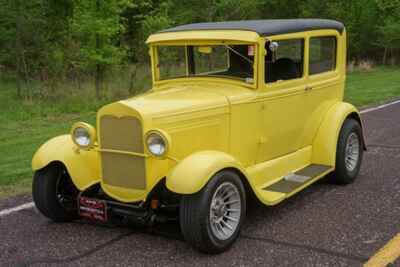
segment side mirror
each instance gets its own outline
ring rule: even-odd
[[[271,42],[269,46],[269,48],[272,52],[276,52],[277,51],[279,47],[279,43],[277,42]]]

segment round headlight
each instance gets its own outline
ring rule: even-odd
[[[95,139],[95,129],[91,125],[84,123],[76,123],[72,128],[71,135],[73,142],[81,148],[84,149],[89,149],[94,145]]]
[[[74,138],[76,142],[79,146],[86,147],[90,144],[90,135],[88,131],[85,128],[79,127],[74,130]]]
[[[166,153],[167,149],[167,145],[166,140],[161,134],[156,132],[151,132],[153,133],[148,134],[146,141],[149,152],[155,156],[159,156],[158,157],[162,156]]]

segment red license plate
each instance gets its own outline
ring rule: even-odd
[[[107,222],[108,218],[107,217],[107,205],[105,201],[84,197],[80,197],[78,202],[79,204],[79,214],[81,217],[102,222]]]

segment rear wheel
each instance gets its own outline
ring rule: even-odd
[[[219,253],[225,251],[232,245],[239,235],[240,229],[245,217],[246,209],[246,202],[245,189],[239,177],[236,173],[229,171],[222,171],[214,176],[204,188],[199,192],[195,194],[182,197],[180,208],[180,223],[183,235],[186,241],[196,248],[203,252],[210,253]]]
[[[336,165],[335,171],[330,177],[331,181],[335,183],[344,184],[348,184],[354,181],[358,174],[361,166],[362,159],[363,153],[362,134],[362,130],[359,122],[353,119],[346,119],[341,129],[339,137],[337,146]]]
[[[33,200],[37,208],[43,215],[56,222],[64,222],[73,220],[78,218],[77,205],[77,197],[79,192],[72,182],[72,181],[64,167],[60,164],[51,164],[43,169],[35,172],[33,180],[32,190]]]

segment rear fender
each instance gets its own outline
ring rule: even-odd
[[[366,151],[366,144],[365,140],[363,127],[361,118],[357,109],[352,105],[348,103],[343,102],[339,102],[334,105],[329,109],[322,122],[313,143],[312,163],[319,164],[331,166],[335,166],[336,162],[336,152],[338,139],[340,131],[344,122],[348,118],[352,118],[358,120],[362,128],[363,142],[363,147]]]
[[[100,182],[100,163],[98,154],[95,150],[86,151],[79,149],[73,142],[70,135],[63,135],[54,138],[42,145],[35,154],[32,160],[32,168],[34,172],[44,168],[54,162],[61,162],[66,168],[73,182],[78,189],[82,191],[94,184]]]

